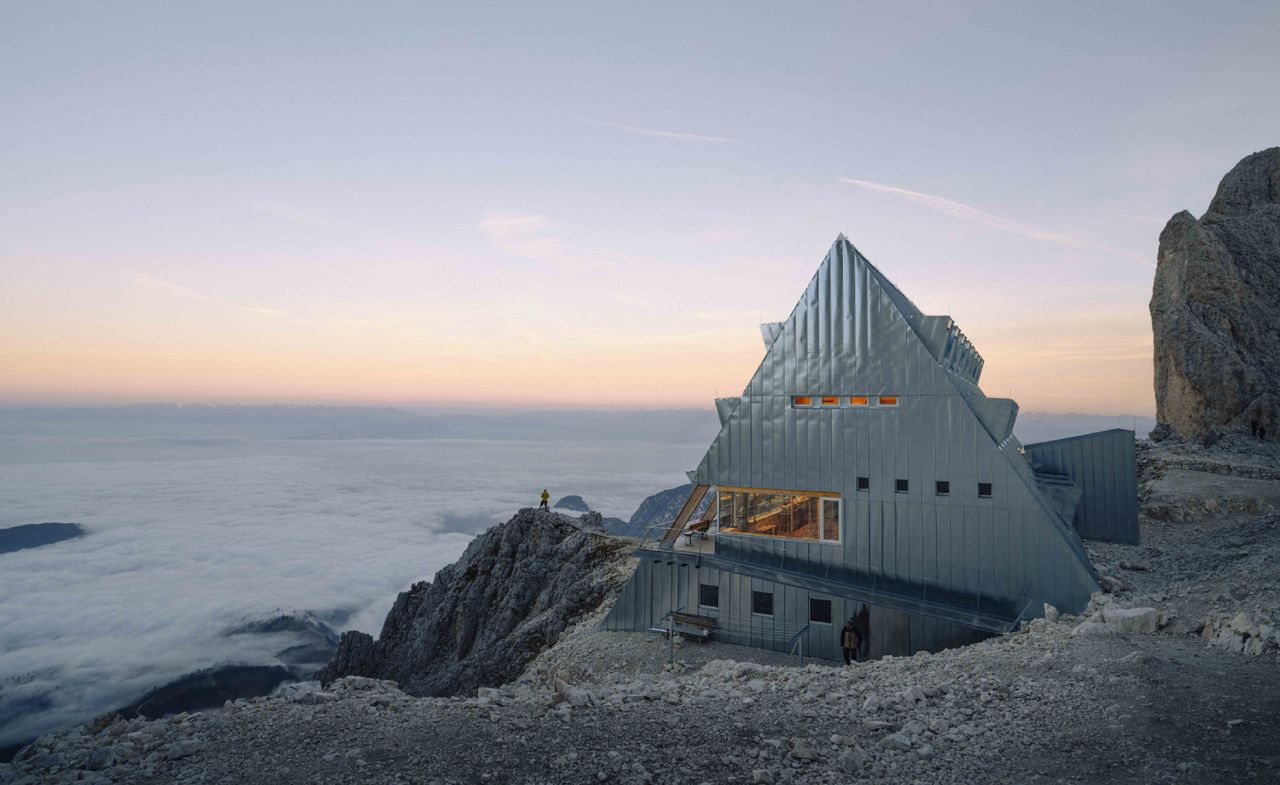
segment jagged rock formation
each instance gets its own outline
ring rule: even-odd
[[[1212,441],[1224,432],[1241,431],[1272,440],[1280,437],[1280,146],[1245,157],[1223,179],[1206,213],[1198,220],[1185,210],[1172,217],[1160,236],[1157,270],[1150,307],[1154,336],[1155,384],[1158,426],[1153,439],[1171,434]]]
[[[581,512],[590,512],[590,508],[582,497],[578,495],[566,495],[552,505],[557,508]]]
[[[420,582],[400,594],[386,618],[379,640],[358,631],[345,632],[330,663],[316,675],[323,682],[353,675],[395,680],[411,695],[455,695],[513,680],[532,657],[554,642],[565,628],[596,607],[625,580],[628,543],[604,535],[597,512],[575,519],[545,510],[523,509],[512,519],[477,536],[457,562],[440,570],[432,582]]]
[[[674,520],[693,488],[693,484],[687,484],[659,492],[645,498],[624,526],[609,526],[609,531],[615,534],[638,537],[643,535],[648,527]],[[708,493],[693,515],[701,515],[712,498]]]

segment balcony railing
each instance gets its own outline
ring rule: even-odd
[[[844,550],[814,541],[813,545],[830,550],[821,561],[787,552],[787,541],[770,538],[766,543],[755,543],[753,535],[721,534],[711,531],[687,534],[688,529],[670,542],[663,542],[671,522],[648,527],[637,549],[645,556],[733,570],[768,571],[778,582],[789,583],[788,578],[822,582],[827,592],[884,607],[912,612],[997,632],[1012,630],[1025,616],[1034,598],[1029,597],[1030,583],[1026,582],[1017,594],[998,591],[995,586],[1017,585],[1007,574],[997,571],[980,571],[947,564],[952,581],[843,563]]]

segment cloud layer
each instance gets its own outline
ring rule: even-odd
[[[647,136],[690,144],[713,144],[732,143],[738,140],[726,137],[639,127],[618,123],[600,120],[589,120],[593,123],[623,131],[630,134]]]
[[[841,177],[841,182],[879,193],[890,195],[960,219],[980,224],[992,229],[1024,236],[1029,238],[1085,250],[1098,251],[1128,259],[1153,268],[1153,263],[1134,253],[1102,244],[1077,236],[1049,231],[990,213],[973,206],[938,195],[919,192],[867,180]]]
[[[0,526],[52,520],[83,522],[89,533],[82,539],[0,556],[0,745],[87,719],[191,670],[231,662],[270,663],[279,642],[250,636],[222,637],[219,631],[245,617],[281,609],[311,609],[376,634],[395,593],[455,559],[477,528],[533,503],[544,485],[554,494],[579,493],[604,514],[627,516],[646,494],[683,482],[679,469],[694,462],[703,445],[548,443],[453,440],[417,441],[272,441],[0,438]]]

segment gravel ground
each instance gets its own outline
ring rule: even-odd
[[[349,677],[322,691],[317,684],[291,685],[276,696],[237,702],[218,712],[150,721],[109,718],[43,738],[0,769],[0,783],[474,783],[845,783],[853,781],[967,783],[1280,782],[1280,634],[1271,623],[1279,607],[1280,515],[1259,509],[1177,521],[1144,519],[1142,546],[1089,545],[1115,593],[1098,597],[1085,618],[1064,616],[974,646],[844,667],[813,663],[801,667],[775,653],[721,644],[683,644],[670,667],[668,641],[654,634],[600,631],[601,609],[538,656],[516,683],[465,698],[413,698],[389,682]],[[1208,491],[1187,503],[1201,511]]]

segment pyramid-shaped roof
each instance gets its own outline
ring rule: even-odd
[[[957,477],[969,472],[1001,477],[1008,494],[1017,490],[1018,503],[1045,514],[1064,542],[1092,574],[1083,546],[1069,524],[1042,496],[1012,430],[1018,407],[1011,399],[985,397],[978,384],[984,360],[949,316],[926,315],[842,234],[838,236],[786,320],[761,328],[768,350],[740,397],[716,401],[723,427],[691,477],[699,484],[783,489],[842,490],[849,479],[842,467],[861,461],[897,461],[897,470],[935,459],[928,453],[951,451],[949,470]],[[865,418],[865,412],[800,410],[792,404],[794,396],[855,396],[894,396],[902,401],[901,415],[896,420]],[[869,428],[884,455],[865,455]]]

